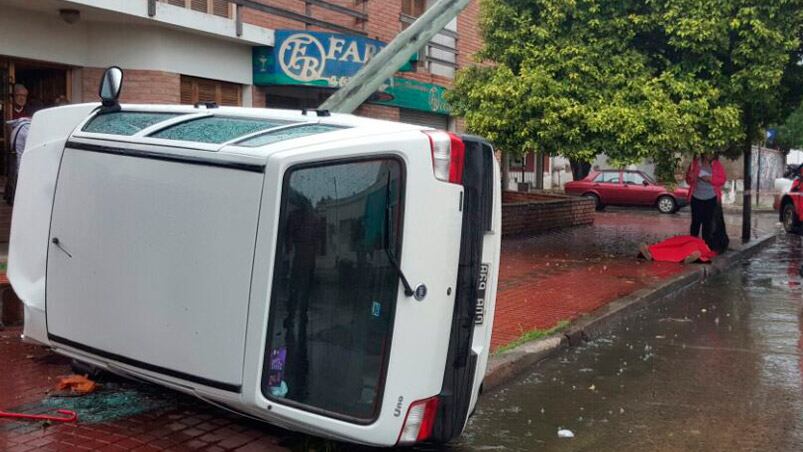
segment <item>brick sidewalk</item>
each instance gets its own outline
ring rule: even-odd
[[[524,333],[536,328],[548,328],[563,320],[570,320],[641,288],[654,284],[679,272],[682,267],[678,264],[640,262],[634,258],[639,243],[656,241],[685,231],[689,220],[687,212],[666,217],[649,211],[613,210],[596,215],[595,224],[529,238],[503,240],[499,290],[493,339],[494,348],[515,340]],[[151,385],[113,382],[106,386],[144,397],[149,394],[158,402],[143,412],[120,417],[106,415],[76,424],[43,426],[39,423],[12,422],[0,419],[0,451],[153,450],[261,451],[303,449],[311,440],[318,449],[321,445],[312,439],[268,425],[232,415],[192,398]],[[41,404],[57,376],[70,373],[68,361],[42,348],[24,344],[19,341],[20,328],[8,328],[0,334],[0,409],[38,413],[48,410]],[[758,217],[755,228],[758,233],[770,231],[774,227],[775,216]],[[736,216],[728,218],[733,245],[738,246],[739,220]]]
[[[500,279],[491,349],[496,349],[517,339],[527,332],[536,329],[549,329],[564,320],[569,321],[639,289],[654,285],[675,275],[684,269],[681,264],[650,262],[636,259],[639,244],[656,242],[675,235],[688,234],[689,216],[688,208],[675,215],[661,215],[651,210],[610,209],[596,214],[594,224],[530,237],[503,240],[500,267]],[[775,230],[777,214],[754,215],[753,235],[757,236]],[[741,216],[734,214],[725,216],[732,248],[739,248],[741,241]]]

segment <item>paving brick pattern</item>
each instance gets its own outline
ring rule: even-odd
[[[676,274],[681,268],[678,264],[640,263],[634,258],[638,243],[654,241],[686,231],[688,215],[660,216],[647,211],[610,211],[596,216],[595,224],[528,238],[507,239],[503,241],[500,289],[497,305],[493,342],[495,348],[514,340],[529,329],[549,327],[560,321],[575,318],[621,296]],[[164,407],[127,417],[100,423],[56,424],[45,426],[40,422],[23,422],[0,419],[0,451],[66,451],[89,450],[119,451],[194,450],[217,451],[268,451],[327,447],[318,440],[233,415],[192,398],[164,389],[157,389],[157,394],[169,403]],[[41,403],[59,376],[70,373],[68,361],[40,347],[24,344],[19,340],[20,328],[8,328],[0,333],[0,409],[32,413],[46,412]],[[774,228],[774,217],[766,216],[756,221],[757,234]],[[730,218],[732,238],[738,237],[737,218]],[[351,450],[352,446],[343,446],[341,450]]]
[[[675,215],[662,215],[650,210],[609,209],[596,214],[593,225],[560,230],[531,237],[503,239],[500,267],[500,279],[491,348],[496,349],[515,340],[528,331],[553,327],[563,320],[573,320],[616,299],[669,278],[683,270],[682,264],[647,262],[636,258],[639,243],[653,243],[675,235],[687,234],[690,220],[687,208]],[[777,228],[775,214],[755,215],[753,230],[754,237]],[[741,219],[738,215],[726,215],[726,221],[732,248],[740,247]]]

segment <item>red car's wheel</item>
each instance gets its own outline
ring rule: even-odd
[[[800,223],[797,217],[797,213],[794,204],[791,202],[786,202],[782,208],[782,221],[784,228],[787,233],[800,233]]]
[[[599,196],[593,193],[586,193],[582,196],[588,199],[590,199],[594,202],[595,210],[600,211],[604,209],[604,203],[603,205],[599,197]]]
[[[677,203],[673,197],[669,196],[660,196],[657,202],[657,207],[659,211],[664,214],[669,214],[674,213],[677,209]]]

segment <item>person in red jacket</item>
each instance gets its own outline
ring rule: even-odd
[[[699,237],[702,228],[702,238],[707,243],[711,244],[712,221],[717,204],[722,198],[722,190],[726,180],[726,175],[722,165],[713,153],[705,153],[693,160],[686,173],[686,182],[690,185],[689,193],[692,215],[690,230],[690,236]]]

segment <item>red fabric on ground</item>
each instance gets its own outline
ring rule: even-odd
[[[699,260],[703,262],[710,262],[712,258],[716,255],[701,238],[690,236],[675,236],[652,245],[648,247],[653,260],[664,262],[681,262],[688,256],[695,251],[699,251],[701,255]]]

